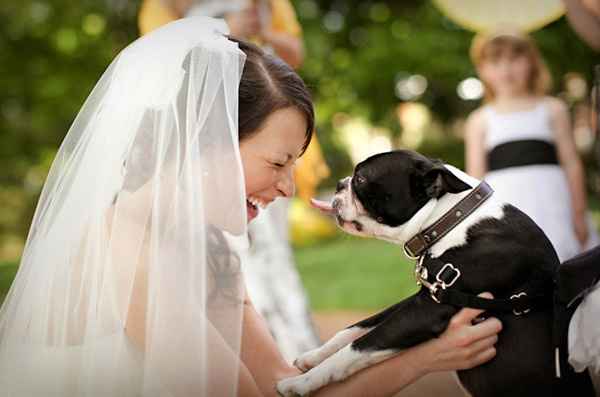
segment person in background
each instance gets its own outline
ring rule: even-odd
[[[518,31],[505,30],[476,36],[471,49],[471,57],[484,84],[486,103],[469,116],[466,126],[466,167],[468,173],[478,178],[485,178],[496,191],[498,196],[528,214],[546,233],[562,261],[574,256],[584,249],[598,244],[598,237],[587,211],[584,170],[575,146],[566,105],[555,97],[545,96],[550,84],[550,75],[533,41]]]
[[[249,293],[255,307],[266,320],[270,330],[285,358],[290,362],[303,352],[316,348],[320,341],[310,315],[308,301],[295,265],[289,241],[288,224],[289,200],[281,199],[270,205],[248,228],[252,244],[249,249],[238,247],[240,253]],[[295,69],[302,64],[304,57],[302,30],[292,6],[288,0],[260,0],[256,1],[234,0],[145,0],[142,4],[139,16],[140,33],[144,34],[174,19],[193,16],[207,16],[225,19],[231,36],[253,41],[267,51],[274,53]],[[315,187],[329,172],[320,150],[318,142],[314,139],[296,168],[295,175],[300,196],[307,200],[314,195]]]
[[[575,31],[590,47],[597,51],[600,51],[600,0],[563,0],[566,10],[566,15],[568,20]]]
[[[295,69],[300,67],[304,58],[304,52],[301,29],[292,6],[288,0],[164,0],[145,0],[142,4],[139,17],[140,32],[144,34],[169,21],[188,16],[201,15],[224,19],[227,23],[231,36],[246,39],[251,39],[264,48],[271,48],[278,56]]]

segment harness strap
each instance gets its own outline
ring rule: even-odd
[[[460,268],[452,264],[428,257],[422,256],[415,267],[415,275],[418,283],[429,290],[431,298],[438,303],[443,303],[455,306],[475,308],[493,312],[510,312],[518,316],[529,313],[531,309],[535,309],[552,306],[553,302],[553,286],[545,286],[529,282],[516,289],[514,293],[508,298],[500,298],[488,299],[479,297],[474,294],[462,292],[456,288],[451,288],[461,277]]]
[[[552,306],[551,294],[541,294],[531,295],[524,291],[518,294],[512,295],[512,298],[506,299],[497,299],[499,298],[490,299],[482,298],[472,294],[463,293],[452,289],[438,289],[436,296],[440,303],[444,303],[460,307],[469,307],[494,312],[511,312],[516,315],[527,314],[531,309],[535,309]]]

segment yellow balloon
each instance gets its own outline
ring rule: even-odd
[[[434,4],[451,20],[464,28],[477,32],[485,32],[508,26],[526,32],[537,30],[561,17],[565,12],[562,0],[433,0]]]

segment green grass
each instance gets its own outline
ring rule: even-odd
[[[314,246],[295,250],[297,266],[311,302],[312,310],[372,310],[381,308],[397,302],[416,291],[416,286],[413,274],[414,264],[403,256],[400,246],[372,239],[364,239],[344,236],[332,241]]]

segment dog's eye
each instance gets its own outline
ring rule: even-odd
[[[357,182],[358,184],[362,184],[366,182],[366,179],[362,176],[358,175],[360,176],[357,176]]]

